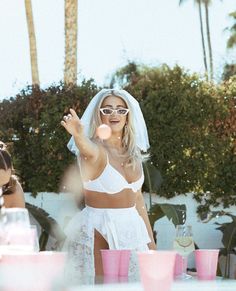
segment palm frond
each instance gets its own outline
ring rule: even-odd
[[[49,235],[50,235],[54,238],[59,242],[64,241],[66,237],[62,229],[55,219],[50,216],[51,215],[41,208],[33,205],[29,203],[26,203],[26,207],[32,216],[34,217],[41,227],[43,231],[44,231]]]

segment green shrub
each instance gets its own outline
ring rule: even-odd
[[[148,129],[151,147],[150,151],[152,164],[161,172],[162,183],[155,183],[159,186],[158,194],[167,198],[194,191],[196,200],[201,204],[200,211],[209,211],[210,205],[215,206],[222,202],[225,207],[235,204],[236,142],[235,143],[236,127],[236,77],[221,84],[208,83],[196,74],[191,74],[178,66],[171,69],[165,65],[158,67],[146,67],[131,63],[114,74],[110,86],[120,85],[138,99],[142,108]],[[73,107],[81,116],[91,97],[97,93],[98,87],[91,81],[85,81],[79,86],[71,89],[65,88],[61,85],[42,90],[28,88],[9,100],[3,100],[0,104],[0,139],[11,144],[15,167],[16,167],[24,184],[24,190],[34,193],[42,191],[57,192],[61,176],[68,165],[74,160],[74,156],[67,150],[66,146],[69,136],[59,124],[64,114],[68,113],[69,108]]]
[[[236,113],[235,108],[236,84],[235,79],[221,85],[217,85],[205,81],[196,74],[190,74],[177,65],[172,69],[165,65],[157,68],[127,66],[127,69],[121,69],[115,79],[140,101],[148,129],[151,146],[151,159],[154,165],[160,170],[163,181],[158,191],[159,195],[169,198],[181,194],[195,192],[195,197],[202,205],[202,210],[208,210],[210,205],[217,205],[222,201],[224,206],[235,204],[235,199],[236,147],[235,142],[236,124],[235,119]],[[133,72],[128,69],[135,68]]]
[[[12,144],[12,152],[15,168],[17,169],[25,190],[35,194],[42,191],[54,192],[58,192],[61,176],[68,165],[72,162],[75,157],[67,150],[66,145],[70,137],[59,123],[63,117],[68,112],[70,107],[74,108],[81,116],[89,101],[97,92],[97,86],[91,81],[84,81],[81,86],[68,89],[63,87],[62,85],[50,87],[44,90],[38,90],[36,89],[32,91],[30,87],[23,91],[14,98],[7,100],[3,100],[0,106],[0,139]]]

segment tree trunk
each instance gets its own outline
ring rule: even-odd
[[[38,86],[40,85],[39,78],[38,65],[37,56],[37,52],[36,39],[34,27],[33,14],[31,0],[25,0],[25,6],[27,23],[29,39],[30,53],[31,64],[32,84],[34,86]]]
[[[208,73],[207,58],[206,54],[205,43],[203,27],[202,13],[201,6],[201,0],[199,0],[198,2],[197,0],[199,12],[200,27],[201,35],[202,44],[203,56],[205,70],[207,81],[208,79]]]
[[[208,1],[204,1],[205,8],[206,24],[207,35],[208,45],[209,53],[210,69],[210,79],[213,80],[213,62],[212,51],[210,35],[209,17],[208,8]]]
[[[64,76],[64,82],[67,86],[76,85],[77,79],[77,33],[78,27],[77,23],[78,1],[79,0],[65,0],[65,53]]]

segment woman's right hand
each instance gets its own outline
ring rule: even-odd
[[[68,115],[64,116],[63,121],[62,119],[61,124],[67,131],[69,133],[73,136],[75,144],[79,150],[80,151],[80,155],[86,157],[86,163],[91,164],[94,168],[94,164],[98,159],[100,155],[100,150],[98,146],[98,145],[93,142],[84,134],[84,129],[83,131],[84,126],[82,125],[81,121],[76,113],[73,109],[70,109],[70,113]]]
[[[70,109],[70,113],[69,114],[64,116],[62,122],[61,120],[61,124],[67,131],[69,133],[74,137],[82,134],[83,132],[83,126],[78,116],[74,110],[72,109]]]

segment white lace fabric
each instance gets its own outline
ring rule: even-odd
[[[83,210],[74,216],[69,223],[65,231],[67,236],[67,238],[63,247],[63,250],[68,252],[68,262],[66,270],[66,278],[71,282],[77,282],[86,278],[90,278],[91,281],[95,277],[94,260],[94,231],[97,230],[107,241],[110,249],[131,249],[132,251],[130,262],[129,275],[134,277],[138,276],[139,272],[136,251],[143,251],[148,249],[147,244],[151,241],[146,228],[144,221],[138,213],[135,207],[114,209],[103,209],[86,206]],[[93,283],[91,282],[82,282],[85,283]]]

